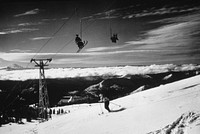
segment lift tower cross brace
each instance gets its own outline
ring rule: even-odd
[[[30,63],[31,62],[35,62],[36,65],[34,66],[39,67],[39,117],[42,119],[48,120],[48,116],[47,112],[49,105],[49,101],[47,89],[47,85],[46,83],[44,70],[44,66],[48,66],[47,63],[52,61],[52,59],[31,59]]]

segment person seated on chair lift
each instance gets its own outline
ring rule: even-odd
[[[110,40],[114,43],[118,42],[116,41],[119,40],[117,34],[113,34],[110,39],[112,39]]]
[[[83,46],[84,48],[84,43],[83,43],[81,38],[80,38],[78,34],[76,34],[76,36],[75,41],[79,48],[80,50]]]

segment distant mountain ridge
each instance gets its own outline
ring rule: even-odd
[[[13,64],[8,66],[7,65],[6,70],[18,70],[25,69],[23,67],[17,64]]]

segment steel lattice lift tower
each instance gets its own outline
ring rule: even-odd
[[[49,100],[48,94],[46,81],[45,77],[44,68],[46,66],[48,66],[47,63],[52,61],[52,59],[31,59],[30,63],[31,62],[35,62],[36,65],[34,66],[39,67],[39,117],[44,120],[48,120],[48,114]]]

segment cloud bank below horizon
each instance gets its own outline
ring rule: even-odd
[[[117,76],[122,77],[128,75],[140,75],[160,73],[166,72],[177,71],[181,71],[198,70],[200,69],[200,65],[189,64],[181,65],[167,64],[163,64],[165,65],[160,65],[140,66],[132,66],[112,67],[106,67],[86,68],[55,68],[47,69],[45,70],[46,78],[54,79],[57,78],[73,78],[78,77],[97,76]],[[30,79],[38,79],[39,77],[38,69],[33,69],[15,70],[11,70],[1,69],[0,72],[0,80],[19,80],[24,81]]]

